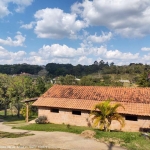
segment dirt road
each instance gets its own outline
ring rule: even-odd
[[[34,135],[17,138],[1,138],[0,141],[0,149],[7,150],[15,149],[20,150],[20,149],[23,150],[40,150],[38,149],[44,150],[48,149],[55,150],[123,150],[123,148],[117,147],[111,145],[107,145],[103,143],[97,141],[93,139],[88,139],[76,134],[61,132],[53,132],[33,131],[28,131],[15,129],[11,129],[11,126],[5,125],[1,122],[0,123],[0,131],[15,132],[19,133],[26,132],[33,133]]]

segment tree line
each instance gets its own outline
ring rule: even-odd
[[[26,73],[33,74],[38,74],[39,71],[43,69],[43,67],[38,65],[21,64],[16,64],[10,65],[4,64],[6,65],[0,65],[0,73],[10,75],[16,74],[20,74],[24,72]]]
[[[70,74],[79,77],[85,76],[93,73],[110,74],[139,74],[143,73],[145,69],[150,70],[150,66],[145,64],[145,65],[141,63],[131,63],[128,65],[123,65],[121,66],[115,65],[113,62],[111,63],[106,62],[102,60],[100,62],[96,61],[91,65],[83,65],[79,64],[75,66],[74,66],[71,64],[63,64],[53,63],[49,63],[44,66],[34,65],[26,64],[22,64],[4,65],[0,65],[0,73],[11,75],[16,74],[20,74],[24,72],[27,73],[34,75],[42,74],[47,75],[53,77],[51,78],[58,76],[64,76],[68,74]]]
[[[80,84],[81,85],[88,85],[109,86],[123,86],[122,83],[116,82],[117,81],[121,79],[125,79],[130,81],[132,83],[139,84],[137,85],[144,86],[149,86],[149,80],[147,80],[150,73],[150,65],[139,63],[131,63],[128,65],[124,65],[120,66],[116,65],[113,62],[111,63],[106,62],[103,60],[99,61],[95,61],[92,65],[83,65],[77,64],[79,65],[74,66],[71,64],[67,64],[49,63],[45,66],[34,65],[24,64],[4,65],[0,65],[0,73],[4,73],[8,75],[14,75],[19,74],[24,72],[32,75],[36,75],[36,79],[39,76],[48,78],[52,79],[56,77],[61,77],[61,84],[66,84],[66,83],[70,84],[69,77],[66,75],[72,75],[73,77],[70,78],[75,78],[76,77],[81,79]],[[78,84],[77,80],[76,80],[72,83]]]
[[[54,83],[58,84],[67,85],[74,85],[89,86],[123,86],[123,83],[119,82],[120,81],[115,82],[114,80],[111,80],[111,76],[107,75],[100,77],[102,78],[97,78],[90,76],[84,76],[80,78],[82,79],[79,79],[72,75],[67,75],[65,76],[59,76],[56,80],[55,78]]]

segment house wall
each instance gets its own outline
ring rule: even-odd
[[[119,122],[115,121],[113,121],[111,125],[111,129],[115,130],[116,128],[116,130],[119,129],[124,130],[122,131],[127,131],[131,132],[130,131],[132,132],[141,130],[142,132],[142,129],[149,128],[150,128],[150,117],[141,116],[137,116],[137,121],[125,120],[125,126],[121,129],[120,126]],[[125,119],[125,116],[124,117]]]
[[[42,116],[43,115],[47,116],[49,122],[53,123],[62,124],[62,123],[67,124],[81,126],[88,126],[92,123],[91,122],[89,118],[89,115],[90,111],[81,110],[81,115],[76,115],[72,114],[72,110],[68,109],[59,109],[59,113],[57,113],[51,112],[51,108],[47,107],[39,107],[38,112],[38,116]],[[119,129],[123,130],[124,131],[139,131],[140,128],[150,128],[150,117],[138,116],[137,119],[137,121],[125,120],[125,127],[124,127],[121,129],[119,122],[115,121],[112,121],[112,123],[110,129],[115,130],[119,130]],[[124,118],[126,117],[124,116],[123,116]]]
[[[81,115],[76,115],[72,114],[72,110],[68,109],[59,109],[59,113],[51,112],[51,108],[45,107],[40,107],[38,110],[38,116],[42,116],[43,115],[47,116],[49,122],[53,123],[62,124],[62,123],[67,124],[81,126],[88,126],[88,122],[87,119],[89,116],[89,112],[91,111],[86,111],[82,110],[81,113]]]

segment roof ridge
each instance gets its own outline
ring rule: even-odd
[[[117,88],[130,89],[150,89],[150,87],[129,87],[115,86],[99,86],[95,85],[97,86],[90,85],[92,86],[89,86],[85,85],[87,86],[81,85],[63,85],[59,84],[55,84],[51,87],[55,86],[59,86],[68,87],[91,87],[104,88]]]

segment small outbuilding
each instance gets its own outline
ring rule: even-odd
[[[137,131],[146,129],[150,129],[150,88],[141,88],[113,87],[91,86],[83,86],[63,85],[54,85],[33,103],[33,105],[38,107],[38,116],[47,116],[49,122],[54,123],[61,124],[63,123],[72,125],[83,126],[87,126],[92,123],[89,116],[91,110],[94,105],[108,99],[112,99],[112,103],[121,103],[125,109],[121,108],[122,107],[118,108],[118,112],[124,117],[126,125],[122,130],[127,131]],[[118,122],[113,121],[110,129],[120,129],[120,126]]]

